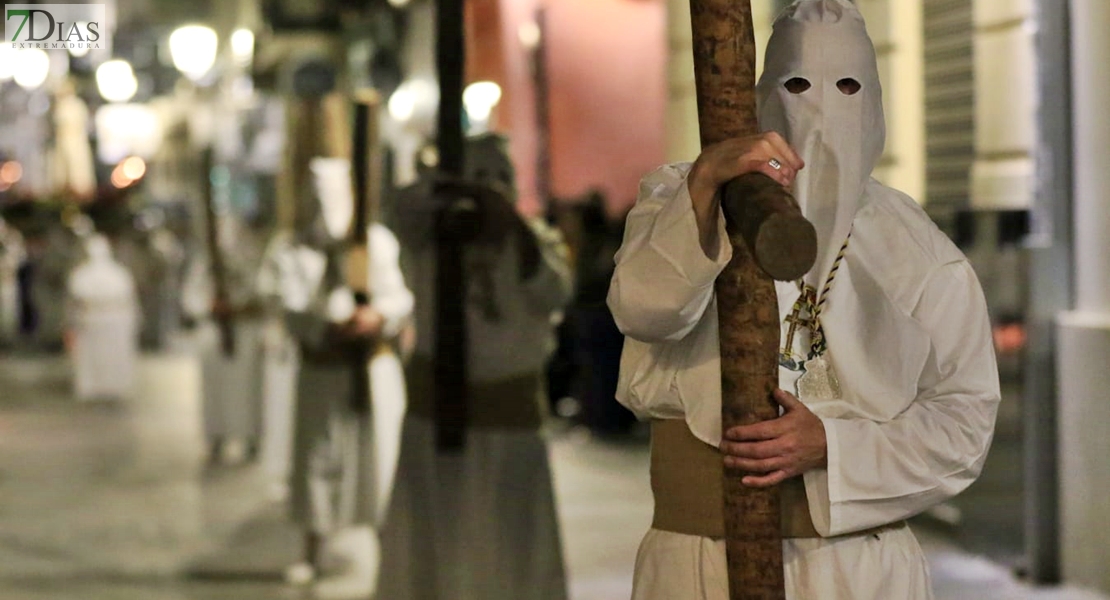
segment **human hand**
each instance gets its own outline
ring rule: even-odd
[[[220,320],[232,317],[235,312],[234,308],[230,302],[220,299],[213,300],[211,307],[211,313],[214,319]]]
[[[798,171],[804,167],[804,162],[782,137],[773,131],[761,134],[731,139],[706,147],[692,166],[687,178],[687,185],[698,227],[700,244],[706,255],[711,258],[715,257],[719,247],[718,230],[719,196],[717,192],[720,187],[738,176],[753,172],[763,173],[784,186],[792,185]]]
[[[715,193],[717,189],[732,179],[750,172],[760,172],[770,177],[784,186],[791,186],[798,172],[804,167],[804,162],[789,144],[777,133],[772,131],[750,136],[729,139],[706,147],[692,166],[688,180],[691,187]],[[774,167],[772,161],[779,163],[779,168]]]
[[[384,323],[384,319],[378,311],[367,305],[363,305],[358,307],[345,326],[345,332],[350,338],[369,339],[378,337],[381,333]]]
[[[520,232],[524,223],[522,218],[513,200],[512,190],[498,181],[482,182],[485,191],[479,198],[479,205],[482,216],[481,229],[478,242],[500,247],[509,236]]]
[[[724,462],[727,467],[742,470],[749,473],[742,478],[742,484],[752,487],[768,487],[813,469],[825,467],[827,463],[827,443],[823,422],[800,401],[788,392],[779,389],[774,392],[774,398],[786,411],[778,418],[750,425],[734,427],[726,431],[719,450],[725,455]]]

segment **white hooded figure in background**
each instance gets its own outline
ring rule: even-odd
[[[436,244],[433,222],[440,200],[433,195],[430,178],[411,187],[398,203],[398,235],[402,244],[402,262],[416,297],[414,353],[407,367],[409,400],[396,491],[383,539],[383,575],[380,600],[452,599],[457,600],[564,600],[568,594],[546,442],[541,432],[545,408],[543,374],[555,347],[554,327],[572,292],[570,268],[562,235],[538,218],[524,218],[516,210],[515,174],[504,137],[487,133],[467,139],[464,177],[504,192],[483,200],[483,235],[464,249],[468,395],[466,447],[456,454],[436,451],[433,413],[436,300],[435,282]]]
[[[628,223],[608,301],[626,338],[618,399],[643,418],[653,419],[653,485],[657,515],[638,554],[633,599],[723,599],[729,597],[724,542],[700,524],[691,525],[680,517],[702,496],[688,493],[719,473],[720,463],[749,472],[743,483],[757,488],[780,484],[804,491],[797,503],[810,522],[807,533],[785,536],[783,547],[787,599],[931,599],[927,560],[904,520],[962,491],[978,477],[990,445],[1000,392],[986,306],[980,285],[966,259],[912,199],[869,178],[884,145],[884,125],[875,53],[859,12],[846,0],[799,0],[777,18],[757,91],[761,134],[706,147],[693,165],[666,166],[646,177]],[[775,282],[782,328],[777,399],[784,411],[779,419],[722,432],[717,306],[713,283],[732,256],[715,190],[737,175],[759,171],[790,187],[818,235],[818,261],[801,282]],[[677,430],[708,460],[707,475],[689,484],[684,499],[655,488],[668,474],[670,439],[656,433]],[[677,508],[678,519],[661,518],[666,507]]]
[[[74,269],[68,278],[68,303],[72,360],[74,368],[75,393],[80,400],[129,397],[134,388],[138,346],[139,311],[133,278],[126,268],[114,260],[108,240],[100,235],[92,235],[86,243],[88,259]]]
[[[400,271],[398,242],[389,229],[375,222],[366,233],[369,256],[369,305],[357,306],[353,292],[342,278],[343,240],[350,228],[354,209],[350,164],[347,159],[315,157],[309,162],[315,190],[304,194],[297,211],[297,232],[284,243],[275,243],[265,270],[265,290],[285,316],[285,327],[299,347],[299,367],[296,382],[291,473],[289,482],[292,518],[306,533],[305,561],[287,570],[289,580],[304,583],[316,579],[313,590],[318,598],[372,598],[377,587],[380,555],[377,533],[390,500],[400,447],[401,426],[406,407],[406,392],[400,359],[389,347],[413,312],[413,298]],[[377,341],[377,349],[367,364],[371,398],[353,399],[351,355],[345,349],[351,341]],[[347,565],[331,570],[328,562],[337,557]],[[357,409],[363,401],[369,409]]]
[[[80,197],[91,197],[96,191],[95,165],[89,140],[89,114],[87,105],[75,92],[74,84],[70,81],[65,81],[59,87],[55,100],[54,123],[55,128],[54,169],[54,188],[65,190]]]
[[[13,342],[18,335],[20,318],[20,293],[18,277],[18,271],[27,257],[21,234],[0,219],[0,346]]]
[[[182,311],[199,323],[196,339],[202,370],[202,411],[205,435],[212,465],[254,457],[260,443],[262,412],[262,363],[263,305],[257,283],[262,254],[254,234],[230,215],[219,220],[219,234],[228,300],[227,307],[216,302],[216,289],[212,274],[212,265],[207,253],[194,258],[186,273],[181,296]],[[220,343],[217,318],[219,311],[228,315],[232,324],[234,347],[229,356]]]

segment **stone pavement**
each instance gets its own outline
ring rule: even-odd
[[[296,559],[300,540],[283,518],[283,506],[267,497],[273,483],[256,467],[234,467],[212,472],[203,468],[198,395],[199,374],[196,362],[183,353],[144,357],[138,393],[133,401],[78,403],[71,399],[65,361],[56,357],[0,357],[0,600],[278,600],[304,598],[305,594],[280,582],[281,568]],[[566,430],[553,433],[552,455],[573,600],[617,600],[628,597],[635,549],[651,518],[646,446],[641,443],[601,443],[586,435]],[[939,600],[1107,600],[1102,596],[1069,589],[1033,590],[1017,582],[1004,567],[962,550],[946,535],[918,528],[930,557]]]

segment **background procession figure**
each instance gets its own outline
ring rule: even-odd
[[[83,259],[85,251],[82,242],[59,212],[36,207],[32,223],[25,238],[28,257],[21,270],[21,292],[24,296],[22,331],[37,349],[52,352],[62,351],[65,326],[65,305],[69,273]]]
[[[18,337],[20,320],[20,293],[18,272],[25,259],[25,251],[22,235],[0,218],[0,348],[13,344]]]
[[[365,194],[369,184],[352,186],[353,166],[343,147],[334,148],[335,132],[350,132],[344,96],[333,94],[324,97],[297,98],[291,102],[292,169],[297,195],[294,231],[286,243],[275,245],[271,267],[287,330],[299,346],[299,369],[297,373],[290,494],[292,518],[305,533],[305,562],[289,567],[286,578],[297,583],[312,583],[318,598],[371,598],[377,588],[380,556],[378,536],[392,488],[400,447],[400,430],[406,403],[403,369],[391,345],[412,314],[413,298],[400,271],[398,241],[388,229],[378,223],[370,224],[360,242],[356,230],[366,220],[355,217],[374,213]],[[367,304],[359,303],[352,283],[343,274],[351,264],[350,253],[360,244],[368,251]],[[368,380],[368,389],[360,390],[360,380]],[[354,155],[365,158],[365,146]]]
[[[465,449],[455,452],[437,453],[434,429],[435,241],[433,216],[439,204],[428,178],[399,193],[397,221],[404,269],[416,296],[416,346],[407,371],[409,401],[396,488],[383,537],[382,600],[563,600],[566,596],[566,582],[546,444],[540,432],[545,408],[543,372],[554,350],[554,327],[571,294],[571,276],[562,236],[539,219],[521,217],[515,209],[515,176],[504,138],[491,133],[467,140],[464,180],[489,191],[478,198],[482,236],[465,247],[468,407]]]
[[[622,363],[620,399],[641,416],[653,419],[652,470],[655,516],[637,557],[633,599],[648,600],[699,597],[714,600],[749,597],[929,599],[932,595],[927,560],[905,520],[962,491],[978,477],[991,442],[1001,393],[983,292],[967,260],[912,199],[869,178],[883,150],[885,131],[875,53],[858,10],[846,0],[799,0],[778,17],[767,51],[765,71],[757,88],[760,127],[769,133],[730,139],[705,147],[694,165],[668,165],[645,177],[618,259],[608,301],[627,340]],[[801,281],[773,283],[782,338],[773,398],[783,409],[782,417],[722,431],[722,369],[743,356],[722,356],[715,279],[744,247],[730,245],[716,191],[735,177],[758,171],[793,190],[803,213],[816,229],[817,263]],[[759,596],[729,586],[734,557],[726,559],[722,507],[722,462],[751,489],[779,486],[785,589]],[[739,559],[739,565],[758,571],[763,566]]]
[[[187,271],[182,293],[182,311],[197,323],[196,338],[201,360],[204,432],[212,465],[253,457],[257,451],[261,430],[261,407],[263,308],[262,298],[257,285],[262,253],[256,238],[231,217],[220,219],[217,226],[223,270],[221,284],[227,292],[227,300],[219,300],[210,251],[197,253]],[[222,343],[220,327],[225,322],[230,324],[234,347],[228,348]]]
[[[73,81],[67,80],[60,84],[55,96],[54,119],[54,130],[55,140],[52,165],[53,169],[53,188],[83,199],[91,199],[96,191],[96,177],[92,149],[89,140],[89,113],[87,105],[75,92]]]
[[[86,240],[87,259],[73,270],[68,280],[68,300],[69,348],[73,361],[75,393],[78,399],[128,398],[134,390],[138,351],[138,335],[140,312],[137,300],[134,280],[130,272],[113,258],[111,246],[106,238],[95,233]]]

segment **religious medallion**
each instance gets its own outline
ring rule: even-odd
[[[841,397],[840,385],[833,368],[824,355],[820,355],[805,362],[805,372],[797,381],[798,398],[808,401],[822,401],[835,400]]]

